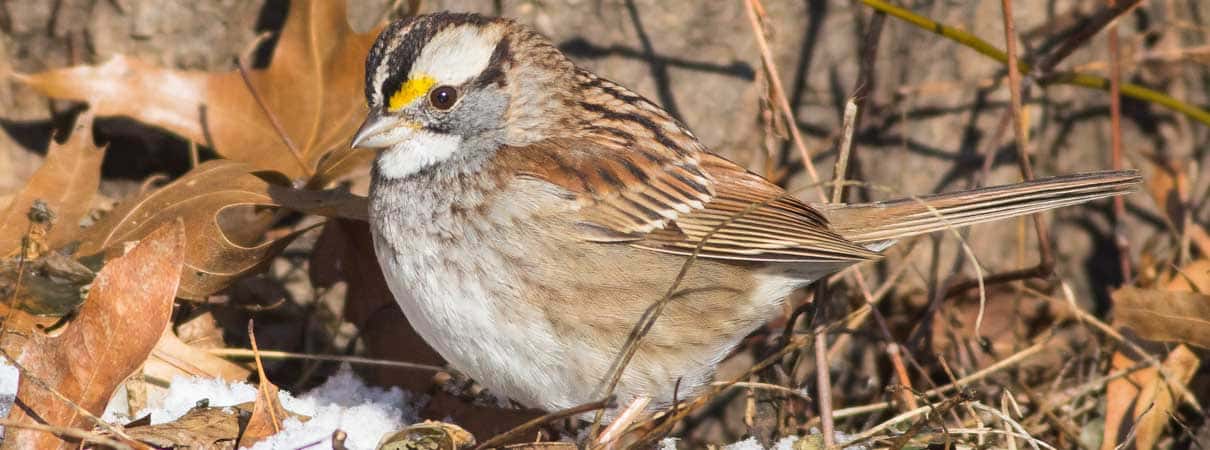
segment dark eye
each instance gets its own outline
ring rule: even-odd
[[[429,96],[430,103],[436,108],[442,110],[448,110],[453,106],[457,99],[457,92],[454,87],[446,86],[441,86],[434,89]]]

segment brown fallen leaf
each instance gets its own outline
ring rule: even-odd
[[[1166,214],[1170,221],[1178,227],[1182,226],[1187,209],[1186,204],[1189,194],[1189,181],[1187,175],[1189,165],[1188,161],[1170,161],[1152,160],[1154,170],[1146,185],[1147,189],[1157,204]]]
[[[169,322],[174,294],[180,279],[185,243],[184,226],[179,222],[169,222],[145,237],[125,255],[114,259],[99,272],[78,315],[58,336],[32,335],[15,358],[26,370],[20,380],[16,402],[9,419],[15,421],[34,421],[58,426],[78,428],[92,425],[77,410],[30,380],[31,376],[42,381],[86,411],[99,416],[117,386],[143,364]],[[5,437],[4,448],[59,448],[76,446],[48,433],[10,428]]]
[[[1149,340],[1182,342],[1210,349],[1210,295],[1157,289],[1144,289],[1128,286],[1113,292],[1111,296],[1114,302],[1114,325],[1132,329],[1140,336]]]
[[[93,255],[118,248],[128,241],[135,240],[164,223],[183,218],[187,236],[191,238],[185,250],[185,267],[177,296],[188,299],[201,299],[226,287],[237,278],[261,270],[270,258],[278,253],[304,230],[288,234],[278,239],[256,243],[269,227],[272,214],[266,211],[253,218],[237,220],[234,226],[224,227],[220,220],[228,212],[240,212],[240,208],[270,207],[277,206],[268,193],[273,184],[266,180],[275,174],[255,171],[251,165],[227,160],[216,160],[203,163],[172,183],[121,203],[105,217],[83,234],[79,255]]]
[[[79,66],[14,77],[49,97],[90,102],[97,115],[122,115],[175,132],[187,139],[211,146],[219,155],[298,178],[315,174],[318,161],[326,152],[347,146],[365,112],[362,65],[381,26],[364,33],[354,33],[347,21],[345,0],[297,0],[292,2],[269,67],[249,72],[250,82],[301,154],[296,159],[236,70],[223,73],[169,70],[119,55],[99,66]],[[340,174],[328,172],[325,176],[330,180]]]
[[[265,374],[261,360],[252,322],[248,322],[248,334],[254,353],[259,380],[258,392],[249,421],[239,439],[238,448],[250,447],[267,438],[280,432],[284,420],[289,416],[280,403],[279,390],[277,386],[273,384]]]
[[[1210,259],[1201,259],[1192,262],[1174,271],[1168,281],[1164,284],[1167,289],[1171,291],[1188,292],[1194,292],[1204,294],[1210,294]]]
[[[1135,405],[1134,412],[1136,422],[1135,449],[1140,450],[1150,450],[1154,448],[1174,411],[1173,391],[1189,383],[1197,369],[1200,361],[1185,345],[1180,345],[1171,351],[1163,363],[1166,373],[1171,375],[1166,384],[1161,376],[1153,376],[1149,383],[1143,384]]]
[[[73,240],[80,232],[79,222],[87,213],[93,197],[99,185],[101,164],[105,150],[94,145],[92,131],[93,116],[91,112],[86,111],[77,117],[73,133],[63,145],[51,140],[44,163],[32,176],[21,191],[10,201],[0,217],[0,257],[12,255],[19,250],[23,237],[29,228],[28,213],[35,200],[42,200],[55,216],[54,224],[44,241],[49,248],[57,248]]]
[[[236,449],[236,442],[241,426],[248,420],[247,413],[237,408],[195,407],[175,421],[156,425],[144,425],[127,427],[125,431],[131,437],[159,448],[227,449]]]
[[[0,297],[32,314],[61,317],[75,311],[84,299],[84,288],[93,281],[95,274],[91,269],[53,249],[31,260],[16,258],[0,259]]]
[[[213,379],[218,378],[230,382],[245,381],[250,373],[248,369],[184,342],[168,328],[163,334],[153,350],[144,368],[145,375],[159,380],[170,381],[176,376],[189,376]]]
[[[1124,431],[1130,424],[1125,421],[1139,393],[1139,386],[1143,383],[1156,377],[1156,370],[1152,368],[1146,368],[1134,372],[1127,376],[1111,380],[1106,386],[1104,425],[1100,450],[1114,450]],[[1114,372],[1132,367],[1136,362],[1119,351],[1113,354],[1109,371]]]

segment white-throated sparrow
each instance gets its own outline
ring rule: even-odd
[[[529,406],[557,410],[594,400],[636,321],[668,290],[685,260],[715,228],[674,296],[626,369],[617,390],[620,401],[644,395],[659,405],[670,403],[678,384],[683,399],[708,383],[718,362],[746,335],[782,311],[779,305],[791,291],[854,263],[879,258],[881,250],[898,238],[1051,209],[1128,192],[1140,181],[1134,172],[1105,172],[1071,176],[925,198],[857,205],[809,205],[786,195],[781,188],[706,150],[690,131],[655,104],[625,88],[575,66],[543,36],[510,20],[441,13],[400,20],[384,30],[372,49],[366,65],[366,94],[371,112],[352,144],[380,150],[373,169],[370,216],[377,256],[391,288],[412,325],[449,363],[494,391]],[[737,217],[754,204],[765,204]]]

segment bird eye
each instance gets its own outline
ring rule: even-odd
[[[442,110],[448,110],[453,106],[457,99],[457,91],[452,86],[441,86],[434,89],[430,94],[429,99],[431,104],[436,108]]]

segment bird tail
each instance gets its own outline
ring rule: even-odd
[[[874,247],[881,247],[881,243],[936,231],[1035,213],[1136,191],[1142,179],[1136,170],[1094,172],[1039,179],[1016,184],[984,188],[968,191],[862,204],[842,204],[825,206],[828,218],[834,230],[849,240]]]

